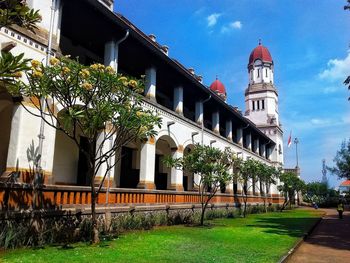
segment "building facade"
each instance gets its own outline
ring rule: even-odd
[[[109,176],[108,185],[113,198],[105,196],[102,202],[131,203],[192,203],[196,201],[195,186],[198,176],[175,169],[165,167],[162,162],[163,156],[183,157],[197,142],[223,149],[228,146],[243,159],[252,158],[269,165],[282,167],[283,163],[282,127],[279,122],[278,105],[278,94],[273,81],[273,61],[268,49],[260,45],[253,50],[248,62],[249,84],[245,93],[246,107],[245,116],[236,108],[226,103],[227,94],[224,85],[217,79],[208,87],[202,83],[202,77],[169,56],[171,51],[167,46],[159,44],[154,35],[146,35],[122,15],[113,13],[113,0],[55,0],[30,0],[29,4],[32,8],[39,9],[43,18],[35,34],[18,27],[2,28],[0,32],[0,42],[2,47],[11,43],[15,45],[10,51],[16,55],[24,52],[26,58],[34,59],[45,62],[50,31],[53,35],[52,54],[56,56],[69,55],[79,58],[80,62],[87,65],[96,62],[111,66],[117,71],[135,77],[146,76],[146,83],[143,106],[156,112],[162,117],[162,125],[156,137],[149,138],[147,142],[135,142],[124,146],[121,151],[123,157]],[[62,133],[44,124],[43,152],[40,164],[44,170],[46,189],[52,194],[54,203],[64,204],[87,203],[88,197],[83,198],[81,193],[87,191],[82,156],[76,146]],[[5,177],[15,170],[24,171],[29,168],[27,150],[33,141],[38,146],[41,120],[27,112],[18,102],[18,98],[12,98],[4,89],[0,87],[0,124],[5,128],[0,129],[0,176]],[[242,186],[237,182],[231,182],[218,196],[215,202],[232,202],[242,194]],[[271,202],[280,202],[277,186],[271,185]],[[259,202],[259,192],[251,196],[250,202]],[[24,98],[24,104],[29,107],[36,107]]]

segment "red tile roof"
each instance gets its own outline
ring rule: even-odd
[[[264,62],[271,62],[272,64],[272,58],[270,53],[268,49],[262,45],[260,43],[251,53],[249,59],[249,61],[248,65],[251,65],[255,60],[259,59],[263,61]]]
[[[210,90],[211,90],[220,94],[226,95],[226,91],[225,87],[222,83],[222,82],[217,79],[210,85]]]
[[[350,186],[350,180],[347,180],[343,182],[342,181],[341,186]]]

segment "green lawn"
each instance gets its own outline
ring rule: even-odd
[[[136,262],[266,262],[277,262],[314,223],[320,216],[320,212],[313,210],[295,210],[287,212],[251,215],[247,218],[227,219],[219,219],[211,221],[212,227],[197,227],[179,226],[161,227],[148,231],[137,231],[125,234],[113,241],[104,242],[97,246],[93,246],[83,243],[75,244],[73,248],[65,249],[58,247],[47,247],[43,249],[19,249],[0,253],[0,258],[5,262]]]

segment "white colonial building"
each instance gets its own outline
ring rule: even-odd
[[[146,35],[122,15],[113,13],[113,0],[30,0],[28,5],[39,10],[43,18],[35,34],[18,27],[2,28],[0,32],[1,48],[13,43],[12,54],[24,53],[26,58],[35,59],[45,62],[50,31],[53,35],[52,51],[55,56],[68,55],[78,57],[80,62],[87,65],[96,62],[112,66],[116,71],[137,77],[146,74],[146,85],[143,106],[159,113],[162,118],[162,126],[158,131],[158,135],[145,142],[137,142],[124,146],[122,150],[122,160],[110,175],[110,185],[116,192],[123,188],[132,193],[141,193],[129,189],[141,189],[157,194],[157,190],[166,190],[170,192],[182,192],[194,190],[194,182],[198,179],[196,175],[188,174],[182,171],[165,167],[161,160],[166,154],[181,158],[195,143],[202,143],[223,149],[229,147],[244,159],[253,158],[269,165],[283,166],[282,138],[283,132],[279,121],[278,102],[278,94],[274,84],[274,73],[272,57],[267,49],[260,44],[251,53],[248,64],[249,84],[245,93],[246,111],[244,115],[236,108],[226,103],[226,91],[224,85],[217,79],[208,87],[202,81],[202,77],[195,74],[194,70],[185,67],[169,55],[169,47],[159,44],[154,35]],[[38,146],[41,120],[31,115],[18,103],[21,98],[13,98],[2,88],[0,92],[0,175],[7,176],[12,170],[28,170],[27,150],[32,141]],[[44,125],[42,165],[46,178],[46,184],[57,189],[65,189],[66,185],[75,186],[87,185],[83,156],[71,141],[61,133]],[[227,196],[240,195],[242,186],[233,182],[221,191]],[[277,185],[271,185],[272,196],[278,197]],[[27,106],[32,106],[30,102],[24,101]]]

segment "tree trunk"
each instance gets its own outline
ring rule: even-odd
[[[201,214],[200,225],[203,226],[204,224],[205,209],[205,205],[203,203],[202,205]]]
[[[96,202],[97,196],[94,189],[94,183],[92,179],[91,188],[91,204],[92,222],[92,243],[95,244],[100,242],[99,237],[99,233],[97,224],[96,211]]]

